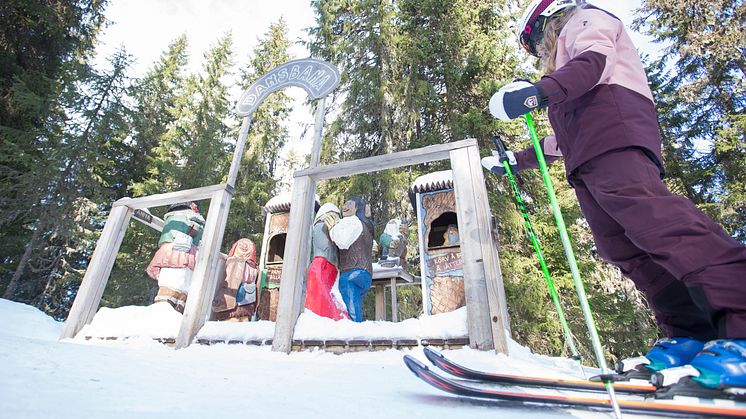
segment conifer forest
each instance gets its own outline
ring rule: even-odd
[[[175,37],[140,78],[130,75],[134,57],[123,48],[108,57],[106,67],[92,65],[98,37],[107,24],[107,0],[5,0],[0,3],[0,297],[30,304],[61,320],[66,318],[113,202],[125,196],[134,197],[224,183],[241,123],[234,113],[236,95],[274,67],[294,58],[283,18],[267,26],[250,56],[237,56],[232,33],[216,34],[212,47],[199,58],[199,71],[190,71],[186,36]],[[322,165],[472,138],[478,139],[483,157],[491,153],[493,133],[501,136],[512,150],[530,146],[523,122],[501,122],[490,116],[486,106],[493,92],[516,78],[539,79],[539,69],[518,49],[513,28],[522,2],[513,0],[310,0],[316,19],[302,40],[312,57],[334,63],[343,75],[340,86],[328,100],[321,156]],[[651,36],[663,52],[658,59],[644,58],[657,106],[669,189],[690,199],[740,241],[746,242],[746,8],[743,0],[687,0],[681,1],[643,0],[633,28]],[[491,209],[495,218],[513,338],[537,352],[554,355],[567,354],[563,333],[508,184],[499,177],[485,173]],[[561,163],[550,168],[602,339],[611,357],[626,357],[645,350],[658,333],[643,297],[617,269],[600,260]],[[282,90],[270,96],[255,113],[237,182],[223,243],[223,253],[242,236],[261,243],[265,220],[261,206],[284,189],[283,175],[307,167],[307,155],[282,156],[283,147],[291,140],[288,123],[293,101]],[[341,205],[350,194],[370,201],[377,238],[390,218],[414,218],[407,190],[419,175],[450,168],[446,161],[320,182],[316,190],[322,201]],[[594,357],[540,172],[521,172],[521,187],[568,320],[585,356]],[[102,306],[148,305],[158,286],[144,271],[158,244],[158,234],[133,220],[121,246],[102,301]],[[423,310],[419,285],[398,288],[399,318],[417,317]],[[409,266],[419,267],[415,226],[409,229]],[[541,135],[551,132],[545,112],[536,115]],[[209,202],[197,202],[205,213]]]

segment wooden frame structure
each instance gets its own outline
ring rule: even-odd
[[[188,347],[208,318],[222,260],[220,250],[235,184],[253,112],[270,93],[290,85],[302,87],[316,103],[314,135],[309,168],[295,173],[288,233],[280,289],[278,313],[273,342],[273,350],[287,352],[292,350],[294,328],[303,306],[304,284],[309,261],[310,239],[317,181],[449,159],[453,172],[459,231],[464,269],[470,347],[507,353],[507,311],[496,242],[491,232],[491,218],[477,142],[472,139],[319,167],[322,132],[325,113],[325,98],[340,82],[338,70],[326,62],[310,59],[289,61],[266,74],[244,92],[237,105],[237,115],[244,117],[226,183],[199,188],[136,198],[123,198],[114,203],[70,312],[60,339],[75,337],[82,328],[93,320],[129,222],[133,218],[157,230],[162,228],[163,222],[147,212],[147,208],[173,204],[178,202],[211,199],[204,231],[180,328],[175,341],[176,348]]]
[[[212,302],[218,281],[218,273],[223,259],[220,255],[220,249],[226,225],[235,184],[254,112],[268,95],[287,86],[297,86],[305,90],[311,100],[316,100],[315,123],[311,168],[318,166],[324,117],[326,112],[325,97],[339,85],[340,74],[334,66],[326,62],[309,58],[286,62],[267,73],[254,83],[243,93],[238,102],[236,112],[239,116],[244,117],[226,183],[199,188],[136,198],[123,198],[114,203],[66,322],[61,338],[74,338],[82,328],[93,320],[130,220],[134,218],[157,230],[162,228],[164,223],[143,210],[154,207],[185,201],[211,199],[199,252],[196,259],[192,280],[180,327],[175,343],[176,348],[182,348],[190,345],[209,316]]]
[[[465,287],[470,347],[484,350],[493,349],[500,353],[508,353],[506,334],[508,317],[497,246],[491,232],[491,218],[477,141],[473,139],[461,141],[330,165],[315,167],[295,172],[290,217],[280,292],[278,314],[273,341],[273,350],[289,353],[292,347],[294,329],[303,306],[304,285],[307,268],[313,212],[313,199],[318,181],[449,159],[453,173],[460,240],[464,262]]]

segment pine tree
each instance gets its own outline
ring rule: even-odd
[[[744,132],[746,100],[743,81],[746,74],[746,32],[743,27],[746,17],[746,4],[742,1],[711,2],[698,0],[690,0],[673,3],[655,0],[645,0],[636,21],[637,27],[645,29],[658,42],[664,45],[661,57],[649,65],[649,69],[658,87],[655,91],[663,137],[664,151],[669,180],[674,189],[683,193],[739,239],[746,242],[746,197],[744,185],[746,178],[746,140]]]
[[[157,192],[167,192],[160,184],[160,169],[155,151],[162,140],[176,121],[175,112],[178,98],[182,95],[185,88],[185,74],[187,62],[187,36],[181,36],[170,43],[159,59],[143,77],[133,83],[129,93],[134,101],[131,134],[131,152],[126,166],[132,172],[129,187],[135,197]],[[116,307],[127,305],[146,305],[152,302],[158,285],[144,273],[151,257],[157,250],[158,233],[150,228],[133,221],[127,231],[101,301],[101,306]],[[153,209],[157,215],[162,215],[162,209]]]
[[[41,192],[39,186],[47,181],[43,174],[53,158],[51,145],[48,140],[49,122],[54,114],[59,112],[57,99],[71,80],[67,75],[84,65],[90,56],[96,34],[104,21],[103,12],[106,1],[89,0],[24,1],[9,0],[0,3],[0,255],[0,283],[14,285],[5,289],[4,298],[15,298],[15,285],[20,280],[18,268],[27,264],[33,250],[32,243],[36,243],[42,233],[35,226],[38,222],[38,204]]]
[[[280,153],[288,139],[287,121],[290,111],[290,97],[282,90],[269,95],[252,116],[252,123],[236,183],[236,189],[231,206],[231,211],[224,239],[226,246],[243,237],[249,237],[259,245],[264,229],[264,218],[261,208],[277,191],[278,169],[282,165]],[[276,67],[290,60],[288,36],[286,22],[282,18],[271,25],[252,52],[247,70],[241,72],[240,88],[246,89],[262,76]]]
[[[46,180],[39,186],[38,201],[31,207],[35,222],[30,226],[34,232],[28,246],[31,250],[23,263],[19,263],[6,293],[33,303],[53,315],[63,317],[66,313],[95,243],[96,231],[106,214],[97,203],[113,201],[111,197],[123,194],[130,176],[123,164],[129,155],[125,141],[129,131],[129,112],[125,102],[128,83],[125,72],[132,59],[122,50],[111,57],[109,69],[100,73],[88,66],[78,66],[65,75],[68,81],[59,99],[57,111],[45,122],[44,151],[48,158],[44,165],[36,167],[35,178]],[[24,277],[23,288],[18,285]]]

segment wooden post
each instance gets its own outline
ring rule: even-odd
[[[391,295],[392,317],[392,322],[398,322],[398,312],[397,289],[397,278],[391,278],[391,286],[390,284],[391,291]]]
[[[276,323],[273,341],[273,351],[280,351],[289,353],[292,348],[292,339],[297,319],[301,312],[303,306],[304,284],[309,262],[312,223],[315,199],[315,181],[309,176],[295,177],[293,188],[288,231],[285,248]]]
[[[246,141],[251,124],[252,117],[250,115],[244,118],[240,131],[239,137],[237,141],[232,162],[229,171],[227,182],[231,187],[235,187],[235,184],[243,155]]]
[[[481,181],[481,187],[484,188],[484,182],[479,161],[478,149],[475,146],[456,150],[450,152],[461,249],[463,259],[464,283],[467,306],[467,320],[471,347],[479,349],[494,349],[500,353],[507,353],[507,345],[503,323],[503,311],[499,306],[498,294],[489,283],[494,284],[494,279],[488,280],[488,276],[494,272],[493,262],[489,253],[485,254],[485,238],[492,244],[489,216],[489,209],[479,208],[489,203],[479,197],[475,189],[479,188],[476,181]],[[475,174],[475,163],[479,169]],[[490,266],[490,271],[486,270],[485,265]],[[471,161],[476,157],[476,162]]]
[[[385,296],[384,292],[385,286],[382,284],[375,284],[375,321],[386,321],[385,304]]]
[[[471,178],[475,199],[476,208],[481,227],[479,231],[484,261],[485,276],[487,280],[487,288],[489,295],[490,310],[492,314],[493,332],[499,335],[495,339],[497,352],[508,354],[507,342],[499,336],[510,335],[510,320],[499,259],[499,243],[493,233],[492,217],[478,147],[467,147],[471,172]],[[494,315],[499,312],[499,317],[495,320]],[[504,345],[504,351],[500,348]]]
[[[106,285],[133,211],[126,206],[113,206],[98,241],[82,282],[67,319],[60,339],[73,338],[83,327],[91,322],[99,306],[104,289]]]
[[[220,249],[228,216],[233,189],[227,186],[212,195],[205,225],[204,232],[195,264],[192,283],[190,287],[182,321],[175,345],[177,349],[189,346],[209,315],[216,287],[217,276],[215,271],[219,265]]]
[[[427,282],[427,274],[426,276],[427,269],[424,257],[420,256],[420,270],[421,284],[423,311],[423,315],[428,316],[431,314],[428,308],[430,305],[430,293]],[[420,211],[422,204],[422,193],[416,193],[416,208],[415,212],[417,218],[418,228],[420,232],[427,231],[424,222],[424,217],[421,216]],[[425,247],[424,234],[420,233],[418,236],[418,244],[421,255],[425,255]]]
[[[326,109],[325,106],[325,96],[317,102],[314,120],[314,134],[309,167],[314,168],[318,166],[320,162],[320,156],[322,137],[324,118]]]

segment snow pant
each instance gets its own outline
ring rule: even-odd
[[[590,160],[571,173],[568,178],[576,193],[582,210],[591,228],[599,255],[619,268],[645,294],[660,327],[670,337],[677,336],[708,340],[716,338],[746,338],[746,247],[734,239],[684,197],[673,195],[661,180],[659,169],[640,148],[626,148],[606,153]]]
[[[371,286],[372,280],[371,273],[363,269],[353,269],[353,270],[342,272],[340,276],[339,289],[351,319],[356,322],[363,322],[363,311],[362,306],[363,298]]]
[[[337,268],[324,257],[317,256],[313,260],[308,271],[306,294],[305,307],[320,316],[327,317],[335,320],[339,320],[343,318],[348,318],[348,314],[337,306],[334,296],[331,292],[337,277]]]

